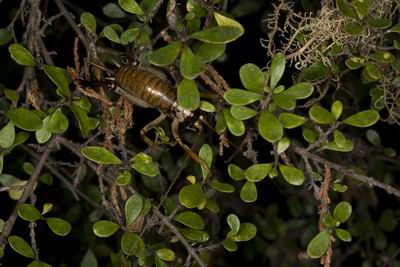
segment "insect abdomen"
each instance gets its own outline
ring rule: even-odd
[[[134,97],[148,104],[153,107],[159,109],[162,113],[167,113],[170,111],[176,100],[176,95],[175,93],[168,83],[163,80],[154,74],[148,71],[139,68],[131,67],[124,66],[115,71],[115,80],[116,84]]]

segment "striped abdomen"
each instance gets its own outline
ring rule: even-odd
[[[115,80],[116,84],[128,93],[132,95],[133,98],[137,99],[138,105],[142,102],[147,104],[147,105],[155,108],[164,113],[168,114],[176,103],[176,94],[169,84],[151,72],[143,69],[127,66],[123,66],[115,71]]]

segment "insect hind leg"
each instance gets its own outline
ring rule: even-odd
[[[146,133],[158,125],[167,117],[165,114],[161,113],[160,116],[143,127],[141,131],[140,132],[141,137],[146,144],[153,148],[156,147],[156,143],[146,136]]]

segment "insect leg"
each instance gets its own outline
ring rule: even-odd
[[[191,158],[202,166],[206,171],[208,173],[207,178],[209,177],[211,173],[209,168],[203,159],[201,158],[194,152],[185,144],[182,141],[182,140],[179,135],[179,124],[180,122],[176,119],[174,119],[172,123],[171,128],[172,133],[175,140],[185,151]]]
[[[143,128],[140,132],[141,137],[150,147],[154,147],[156,146],[154,142],[149,138],[146,135],[146,133],[159,124],[167,117],[165,114],[161,113],[159,117],[149,123],[145,126]]]

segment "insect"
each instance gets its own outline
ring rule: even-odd
[[[122,66],[114,71],[107,69],[95,63],[89,62],[91,64],[106,71],[115,77],[105,78],[112,82],[111,86],[114,91],[131,101],[132,103],[144,108],[157,108],[160,112],[160,116],[146,125],[140,132],[141,137],[150,147],[154,147],[155,143],[151,139],[146,136],[147,132],[159,125],[162,121],[168,117],[172,119],[171,129],[173,137],[177,143],[182,147],[191,158],[205,168],[206,173],[210,174],[209,169],[205,161],[190,149],[182,140],[179,134],[179,125],[184,123],[189,127],[202,131],[202,124],[207,124],[204,117],[190,110],[186,109],[179,105],[175,91],[171,84],[152,71],[135,66]]]

